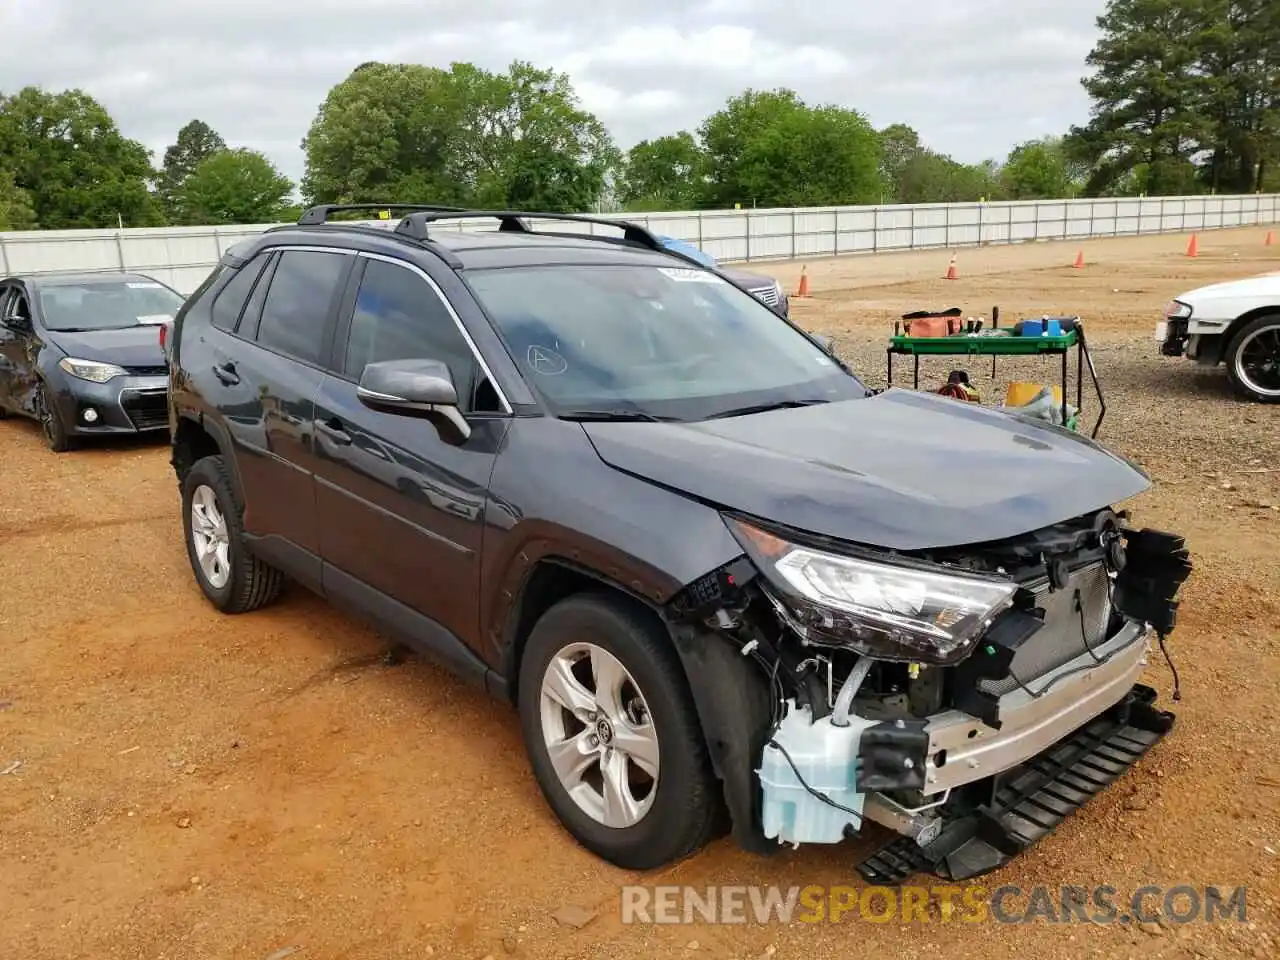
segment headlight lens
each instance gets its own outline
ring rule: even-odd
[[[97,383],[104,383],[118,376],[123,376],[127,373],[122,367],[112,364],[102,362],[65,357],[59,361],[59,367],[72,376],[85,380]]]
[[[921,568],[835,554],[792,543],[739,521],[729,520],[730,528],[772,584],[779,589],[795,626],[817,642],[839,645],[878,659],[943,664],[955,663],[967,655],[996,616],[1010,606],[1018,586],[1011,581],[956,573],[940,568]]]
[[[1190,317],[1192,313],[1192,307],[1189,305],[1176,300],[1168,302],[1165,311],[1165,315],[1167,319],[1185,319]]]

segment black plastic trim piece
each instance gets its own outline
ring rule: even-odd
[[[975,650],[954,669],[952,681],[952,695],[955,708],[971,715],[997,730],[1003,725],[999,715],[999,696],[981,689],[980,684],[982,680],[1003,680],[1009,676],[1009,668],[1018,649],[1043,627],[1043,610],[1036,608],[1029,611],[1010,609],[999,616]]]
[[[1184,538],[1176,535],[1149,529],[1125,532],[1124,567],[1116,577],[1113,603],[1117,611],[1131,619],[1147,623],[1161,636],[1170,635],[1176,624],[1177,592],[1193,570]]]
[[[855,776],[855,787],[862,792],[906,790],[917,790],[924,787],[929,736],[926,730],[927,720],[898,718],[881,722],[864,730],[860,737],[858,755],[862,761]]]
[[[733,840],[742,850],[762,856],[774,855],[783,848],[763,835],[762,792],[755,770],[770,734],[772,704],[770,686],[757,663],[721,637],[680,624],[669,623],[676,649],[686,673],[715,774],[721,782]]]

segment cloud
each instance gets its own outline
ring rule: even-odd
[[[460,60],[499,70],[517,58],[568,72],[584,105],[600,117],[623,149],[644,138],[691,128],[743,88],[791,87],[809,102],[840,104],[861,110],[877,127],[901,121],[915,127],[930,146],[968,162],[1003,156],[1016,142],[1058,132],[1088,117],[1088,102],[1079,83],[1104,0],[921,0],[895,3],[810,0],[794,5],[774,0],[649,0],[644,4],[617,4],[590,0],[299,0],[0,0],[0,31],[12,41],[0,61],[0,92],[34,84],[53,89],[82,87],[106,105],[126,134],[142,141],[160,156],[184,122],[200,117],[233,144],[262,150],[296,181],[304,169],[300,142],[329,89],[365,60],[445,65]]]

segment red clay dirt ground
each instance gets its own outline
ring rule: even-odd
[[[1168,298],[1194,285],[1280,268],[1280,247],[1263,247],[1261,229],[1201,233],[1199,258],[1185,258],[1186,236],[1090,241],[1085,270],[1070,269],[1078,244],[1040,244],[959,251],[960,281],[944,282],[945,250],[808,263],[814,298],[794,304],[800,324],[831,334],[872,384],[881,384],[891,317],[922,306],[960,306],[975,315],[998,303],[1006,319],[1049,312],[1084,316],[1110,407],[1099,438],[1151,471],[1156,488],[1131,504],[1136,520],[1187,534],[1196,565],[1171,644],[1184,699],[1170,704],[1171,675],[1157,655],[1148,676],[1180,718],[1172,734],[1133,771],[1047,839],[982,885],[1112,885],[1124,895],[1145,884],[1249,885],[1249,921],[1171,925],[888,923],[625,925],[618,919],[622,884],[858,885],[851,868],[866,843],[749,857],[725,841],[656,876],[611,869],[576,846],[551,817],[528,772],[515,715],[426,663],[382,664],[383,639],[297,588],[271,608],[242,618],[220,618],[203,602],[186,563],[175,485],[164,446],[130,443],[53,456],[26,422],[0,424],[0,827],[0,955],[22,958],[261,958],[716,957],[976,956],[1269,957],[1280,955],[1280,786],[1273,758],[1280,727],[1274,702],[1280,683],[1280,411],[1231,397],[1223,373],[1157,355],[1150,332]],[[566,904],[597,912],[581,930],[552,918]],[[987,402],[1004,394],[986,366],[970,372]],[[794,290],[800,264],[770,264],[768,268]],[[923,387],[942,381],[951,362],[933,361]],[[1053,377],[1034,360],[1019,376]]]

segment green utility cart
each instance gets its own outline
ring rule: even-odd
[[[1088,348],[1083,326],[1078,319],[1072,318],[1073,328],[1058,335],[1016,335],[1013,328],[982,329],[974,333],[962,333],[945,336],[913,337],[907,334],[896,334],[891,337],[887,353],[888,386],[893,386],[893,363],[895,355],[910,355],[914,362],[914,389],[919,389],[919,364],[921,356],[990,356],[992,360],[992,375],[994,379],[998,357],[1061,355],[1062,422],[1067,424],[1068,355],[1074,350],[1076,354],[1076,407],[1079,412],[1082,408],[1083,369],[1087,364],[1100,409],[1090,437],[1095,438],[1106,411],[1105,401]]]

